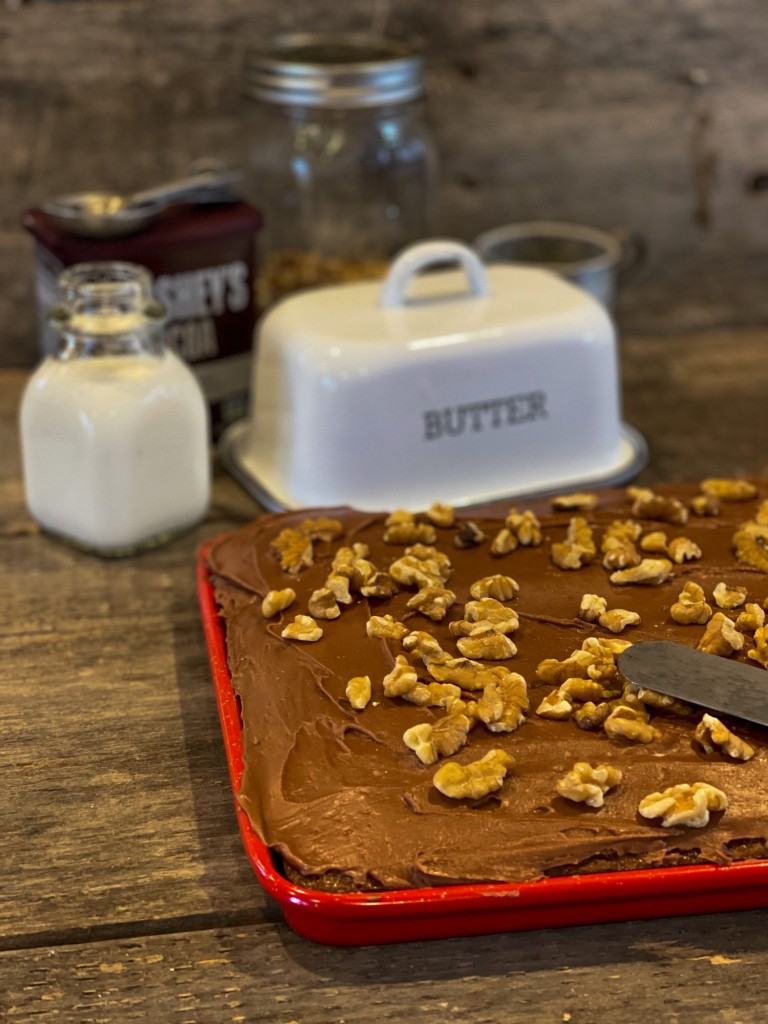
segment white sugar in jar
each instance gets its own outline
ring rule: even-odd
[[[210,493],[207,404],[197,380],[188,366],[159,340],[164,311],[152,296],[150,274],[142,267],[126,263],[76,264],[61,275],[63,302],[50,315],[61,336],[60,348],[37,368],[24,391],[20,414],[23,472],[28,509],[44,530],[103,556],[124,556],[161,544],[198,522],[206,514]]]

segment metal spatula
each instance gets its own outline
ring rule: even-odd
[[[656,691],[714,711],[718,711],[768,727],[768,673],[756,664],[754,667],[668,641],[646,641],[631,645],[618,658],[619,671],[634,685]]]

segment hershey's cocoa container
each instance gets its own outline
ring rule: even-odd
[[[154,276],[154,294],[168,311],[163,341],[191,365],[210,406],[212,436],[215,441],[225,427],[245,415],[253,330],[258,312],[254,291],[257,269],[256,240],[262,224],[262,212],[244,201],[211,204],[181,203],[164,210],[145,228],[129,236],[96,238],[82,236],[64,228],[38,206],[27,211],[22,223],[35,239],[35,285],[41,352],[44,356],[54,351],[58,340],[47,323],[47,314],[58,298],[57,281],[63,269],[74,264],[119,260],[141,265]]]

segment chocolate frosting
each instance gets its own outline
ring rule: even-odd
[[[447,585],[457,598],[446,619],[438,624],[405,606],[415,589],[403,589],[390,599],[356,599],[337,619],[322,622],[323,637],[311,644],[281,638],[281,630],[298,613],[306,614],[309,595],[323,585],[339,546],[364,541],[377,569],[385,569],[404,553],[404,546],[383,543],[385,517],[342,508],[267,515],[215,542],[208,556],[226,629],[231,679],[242,704],[244,771],[239,798],[260,838],[308,879],[338,872],[356,886],[394,888],[472,881],[520,881],[579,871],[700,861],[723,864],[765,845],[768,790],[766,729],[718,716],[758,751],[752,761],[737,762],[720,753],[706,754],[692,738],[700,713],[688,718],[655,711],[651,720],[662,736],[646,745],[580,729],[573,720],[551,721],[536,715],[536,707],[554,686],[537,680],[536,667],[545,658],[566,659],[589,636],[614,637],[605,629],[577,618],[583,593],[605,596],[609,607],[638,611],[641,625],[625,629],[622,640],[669,639],[695,647],[705,627],[675,624],[668,611],[686,581],[699,581],[716,611],[711,592],[719,581],[748,588],[747,601],[762,604],[768,597],[768,574],[735,561],[731,540],[737,526],[753,516],[768,487],[763,481],[756,500],[724,503],[717,517],[691,515],[685,526],[643,519],[643,533],[656,529],[695,540],[704,558],[675,567],[672,579],[660,585],[613,585],[601,563],[599,544],[604,528],[614,520],[631,518],[631,502],[622,490],[601,492],[598,508],[589,512],[552,512],[548,502],[514,504],[540,514],[544,543],[495,558],[488,548],[512,503],[459,512],[455,527],[438,529],[437,547],[449,555],[453,570]],[[369,615],[388,615],[436,636],[446,651],[458,653],[447,622],[462,618],[472,582],[498,572],[514,577],[521,589],[510,605],[520,616],[516,656],[500,664],[526,677],[531,702],[524,724],[514,733],[490,733],[481,722],[470,732],[468,744],[449,759],[465,764],[498,747],[512,754],[515,762],[499,791],[480,801],[445,798],[432,784],[436,766],[424,766],[402,740],[404,731],[417,723],[437,721],[446,711],[415,706],[383,695],[382,680],[403,650],[399,642],[368,638],[365,628]],[[726,793],[730,806],[703,828],[667,827],[638,815],[640,799],[677,783],[708,782]],[[282,569],[270,546],[280,531],[315,516],[333,517],[344,526],[342,538],[314,543],[314,565],[293,576]],[[598,810],[560,797],[554,786],[579,760],[621,768],[623,779]],[[585,516],[594,530],[599,552],[592,565],[573,571],[559,569],[551,559],[551,543],[562,540],[573,514]],[[298,600],[277,618],[265,620],[260,602],[269,589],[294,588]],[[368,674],[373,682],[373,699],[363,711],[354,711],[344,694],[348,678]],[[453,546],[457,530],[469,518],[487,535],[480,545],[462,551]],[[657,489],[688,502],[699,487],[682,485]],[[420,659],[411,653],[409,660],[429,679]]]

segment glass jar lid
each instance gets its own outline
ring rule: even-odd
[[[246,90],[251,97],[276,104],[317,107],[355,108],[406,102],[423,96],[423,58],[405,44],[389,38],[367,34],[286,33],[274,37],[265,49],[251,54],[246,62]]]

